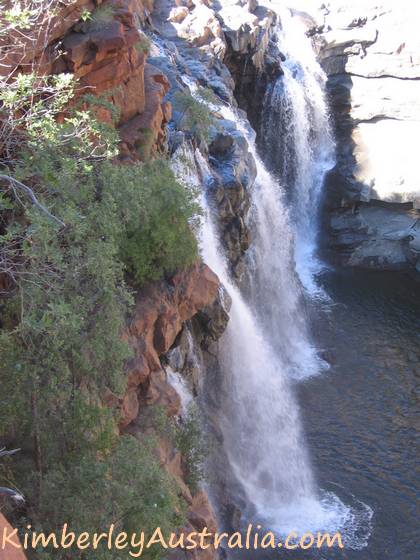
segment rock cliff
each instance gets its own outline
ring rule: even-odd
[[[134,313],[127,327],[124,337],[134,350],[134,356],[127,367],[128,389],[120,404],[122,413],[121,418],[121,427],[125,428],[136,419],[142,407],[157,404],[163,405],[169,415],[176,415],[180,409],[180,397],[168,382],[159,358],[172,348],[178,335],[186,322],[203,310],[210,309],[218,304],[220,285],[218,278],[206,265],[198,263],[190,268],[177,274],[168,282],[152,284],[137,294]]]
[[[350,265],[378,268],[419,268],[420,244],[420,187],[416,162],[417,138],[420,133],[418,98],[420,94],[420,46],[417,27],[419,7],[410,2],[339,2],[327,3],[311,30],[319,49],[319,58],[328,78],[328,86],[337,139],[337,164],[328,181],[328,205],[331,211],[331,247],[338,252],[343,262]]]
[[[0,75],[12,77],[18,73],[35,71],[41,75],[71,72],[77,81],[76,99],[85,94],[103,98],[107,102],[96,108],[98,118],[106,122],[112,122],[112,113],[108,107],[112,105],[118,114],[116,123],[121,139],[121,160],[141,159],[163,149],[165,136],[165,126],[171,115],[170,105],[162,101],[169,87],[166,78],[147,62],[148,39],[140,30],[141,21],[145,20],[153,4],[136,0],[77,0],[60,6],[48,13],[40,12],[22,40],[20,32],[18,37],[2,36]]]
[[[140,0],[77,0],[61,5],[52,14],[40,14],[24,38],[2,43],[0,71],[3,77],[12,79],[16,73],[36,71],[41,74],[72,73],[78,82],[75,103],[86,93],[104,102],[93,106],[99,119],[116,126],[121,139],[119,160],[124,163],[147,158],[167,149],[167,125],[171,117],[171,103],[165,97],[170,88],[170,80],[152,62],[149,56],[150,42],[144,31],[151,33],[160,18],[150,19],[154,3]],[[151,284],[136,294],[135,309],[122,336],[133,349],[134,357],[127,365],[127,389],[121,397],[108,391],[103,397],[106,404],[121,411],[120,430],[141,439],[144,429],[143,420],[154,405],[159,405],[169,417],[179,416],[181,408],[180,396],[169,379],[164,365],[170,358],[164,356],[168,353],[181,355],[182,361],[177,370],[186,372],[190,350],[184,344],[190,322],[196,343],[206,345],[220,337],[226,327],[228,316],[223,290],[217,276],[198,260],[193,266],[160,283]],[[241,157],[247,154],[246,146],[232,135],[230,146],[221,148],[220,138],[213,140],[210,151],[223,158],[232,169],[230,173],[218,169],[218,183],[226,187],[226,192],[215,196],[219,205],[225,207],[223,227],[231,232],[235,220],[239,222],[233,251],[243,253],[247,246],[245,227],[235,213],[246,207],[243,191],[254,180],[253,162]],[[169,442],[158,435],[158,453],[161,464],[173,477],[186,504],[187,520],[185,531],[201,530],[206,526],[211,532],[217,529],[215,515],[204,490],[199,489],[194,492],[187,486],[182,454]],[[203,26],[204,40],[199,41],[215,50],[226,47],[220,25],[212,10],[212,22]],[[215,550],[193,550],[187,557],[208,560],[216,557]],[[200,369],[195,367],[192,390],[196,393],[200,378]],[[200,26],[195,24],[188,28],[193,33],[200,32]],[[117,121],[113,121],[112,108],[118,109]],[[190,47],[190,42],[184,36],[183,41]]]
[[[254,116],[257,121],[265,83],[280,72],[279,59],[272,56],[270,40],[277,17],[272,11],[254,2],[203,2],[199,0],[174,3],[166,0],[157,0],[150,18],[153,32],[151,38],[153,44],[151,62],[167,75],[170,85],[168,99],[172,101],[178,92],[191,93],[191,84],[213,91],[222,101],[246,110],[246,117]],[[212,112],[214,126],[210,127],[208,142],[204,143],[193,139],[200,148],[208,163],[209,173],[206,182],[208,194],[217,209],[215,215],[219,222],[220,236],[230,262],[232,274],[240,281],[244,271],[244,255],[250,244],[250,232],[247,218],[250,205],[250,194],[256,175],[255,164],[244,135],[232,118],[225,118],[213,107]],[[174,103],[169,149],[173,152],[185,139],[182,115]]]
[[[187,512],[187,524],[183,529],[186,533],[201,530],[205,527],[210,531],[216,531],[217,524],[214,512],[205,491],[199,488],[194,494],[185,481],[182,453],[173,447],[173,443],[162,435],[154,432],[153,422],[147,427],[149,414],[154,406],[160,406],[170,418],[177,416],[181,413],[181,397],[167,375],[165,366],[168,362],[167,353],[178,354],[181,359],[174,366],[174,370],[186,376],[185,362],[193,348],[185,348],[182,339],[182,334],[190,320],[194,320],[201,339],[217,340],[226,328],[228,317],[227,310],[223,302],[222,288],[216,275],[204,264],[198,262],[190,268],[177,274],[168,282],[152,284],[137,294],[134,313],[129,322],[124,336],[134,350],[134,356],[127,366],[128,384],[124,397],[120,399],[110,393],[106,397],[108,404],[121,408],[121,430],[130,433],[141,440],[145,430],[151,430],[158,439],[159,446],[157,450],[161,464],[173,477],[186,504]],[[193,550],[188,557],[200,560],[211,560],[216,557],[214,549]],[[200,368],[196,368],[196,383],[202,383]]]
[[[12,69],[27,71],[36,66],[46,73],[72,72],[79,83],[78,97],[87,92],[107,101],[95,110],[103,121],[113,122],[108,103],[120,110],[116,124],[121,139],[119,160],[126,163],[165,152],[174,155],[181,146],[200,150],[204,161],[200,186],[204,189],[214,213],[233,276],[240,282],[244,272],[245,253],[252,241],[248,215],[256,167],[242,128],[218,106],[207,101],[212,123],[205,139],[184,123],[182,111],[176,104],[177,94],[195,96],[199,87],[209,89],[258,129],[264,90],[283,70],[275,39],[276,13],[254,1],[158,0],[78,0],[60,8],[59,14],[38,21],[38,31],[23,49],[6,48],[0,69],[7,76]],[[414,162],[420,114],[416,101],[420,92],[420,61],[415,19],[408,19],[401,8],[388,3],[331,2],[312,18],[304,18],[318,51],[319,60],[328,76],[328,87],[337,140],[337,163],[328,180],[327,198],[330,246],[344,264],[380,268],[420,267],[420,189]],[[179,372],[194,397],[201,392],[204,362],[212,360],[213,346],[226,327],[230,302],[215,274],[199,261],[167,281],[151,284],[136,294],[134,310],[123,335],[133,350],[133,357],[127,365],[127,388],[123,396],[108,392],[103,399],[121,412],[120,431],[141,439],[145,429],[155,431],[146,421],[154,405],[162,407],[168,417],[177,417],[182,411],[182,395],[170,375]],[[193,491],[187,486],[182,454],[164,437],[157,433],[160,464],[173,476],[187,509],[186,531],[217,528],[216,518],[205,490]],[[190,558],[213,560],[218,556],[212,549],[192,552]],[[82,18],[86,10],[92,15]]]

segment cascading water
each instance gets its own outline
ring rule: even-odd
[[[310,39],[306,36],[305,29],[297,17],[292,17],[290,10],[285,8],[279,8],[278,12],[280,21],[277,31],[277,47],[286,59],[282,63],[283,75],[278,78],[276,82],[268,87],[263,104],[260,135],[260,143],[266,164],[276,175],[280,183],[285,187],[288,194],[295,234],[295,252],[296,270],[305,289],[313,295],[321,293],[314,280],[314,276],[322,267],[316,257],[320,199],[326,172],[334,166],[334,146],[330,126],[325,91],[326,76],[317,61]]]
[[[336,520],[337,509],[325,505],[318,498],[301,426],[298,407],[289,381],[290,369],[289,360],[273,348],[251,307],[245,301],[240,291],[231,278],[223,255],[210,208],[204,194],[202,200],[204,217],[200,234],[200,244],[204,260],[218,275],[232,300],[229,323],[220,345],[219,363],[223,374],[223,385],[220,389],[222,397],[218,418],[224,441],[224,450],[234,475],[244,491],[249,508],[246,514],[282,534],[295,530],[303,532],[327,527]],[[182,161],[190,160],[188,175],[183,167],[182,175],[185,182],[205,184],[212,180],[206,161],[197,150],[192,160],[192,154],[183,154]],[[260,161],[259,166],[261,184],[268,175]],[[190,170],[196,165],[201,176],[194,178]],[[288,268],[291,281],[294,275],[293,268]],[[289,235],[286,221],[284,235]],[[288,265],[290,258],[283,265]]]
[[[221,412],[220,424],[224,437],[224,448],[235,476],[241,484],[249,501],[255,508],[260,520],[277,524],[278,529],[284,529],[284,524],[290,522],[290,510],[281,512],[281,504],[294,504],[303,510],[310,503],[315,503],[314,483],[302,435],[297,406],[285,374],[286,369],[279,355],[274,352],[259,326],[254,315],[230,277],[227,265],[221,254],[220,246],[210,212],[206,205],[206,214],[201,234],[201,246],[204,259],[219,276],[232,299],[229,324],[222,341],[219,359],[224,375],[224,393],[227,397]],[[212,179],[202,155],[197,152],[196,156],[204,182]]]
[[[277,355],[281,356],[284,367],[288,376],[299,379],[315,375],[327,367],[326,363],[318,357],[317,352],[311,343],[307,330],[307,323],[301,286],[295,271],[294,252],[294,244],[295,238],[291,223],[290,213],[285,203],[284,191],[279,183],[268,171],[257,152],[255,141],[255,134],[246,122],[232,108],[224,107],[220,110],[224,117],[235,122],[238,128],[248,140],[248,144],[256,164],[257,174],[252,193],[252,205],[250,215],[253,242],[248,255],[249,301]]]
[[[310,342],[307,332],[300,279],[307,289],[316,290],[309,280],[314,273],[309,261],[300,261],[299,279],[296,273],[295,259],[302,256],[297,249],[300,223],[303,229],[301,233],[307,244],[305,249],[312,259],[316,238],[316,224],[314,207],[318,202],[323,177],[330,162],[326,156],[332,146],[327,139],[320,151],[310,144],[316,128],[327,119],[321,87],[317,75],[298,82],[292,73],[288,76],[296,89],[309,83],[313,85],[312,97],[299,91],[300,101],[304,100],[305,111],[312,105],[312,113],[307,111],[304,125],[315,129],[311,134],[308,127],[299,137],[297,129],[290,139],[300,157],[294,159],[295,170],[296,204],[292,201],[289,212],[285,203],[285,193],[280,184],[267,170],[258,156],[253,132],[235,109],[226,106],[217,108],[224,118],[233,121],[246,138],[257,165],[257,177],[252,196],[251,224],[253,231],[253,246],[250,256],[250,293],[246,300],[232,279],[218,237],[211,209],[204,194],[202,200],[204,218],[200,235],[202,255],[205,261],[218,275],[232,299],[229,324],[220,342],[219,363],[222,374],[221,397],[218,412],[219,427],[223,436],[223,448],[233,474],[245,494],[247,506],[243,512],[245,518],[262,523],[281,534],[322,530],[343,531],[346,544],[356,547],[360,523],[368,523],[370,511],[360,519],[332,493],[319,491],[316,487],[302,432],[298,406],[293,391],[292,380],[316,374],[325,365]],[[190,153],[196,184],[207,183],[213,179],[204,157],[197,151]],[[181,77],[194,96],[197,86],[189,76]],[[264,106],[274,105],[275,96],[271,96]],[[316,114],[322,106],[322,119]],[[309,65],[304,72],[310,73]]]

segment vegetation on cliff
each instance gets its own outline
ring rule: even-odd
[[[2,89],[0,100],[2,155],[0,163],[0,284],[2,288],[0,346],[1,379],[0,423],[3,442],[23,448],[18,457],[11,457],[2,468],[1,477],[9,485],[16,486],[27,498],[26,518],[35,528],[51,532],[67,522],[73,529],[99,531],[116,522],[127,531],[134,527],[172,529],[182,525],[182,506],[169,475],[160,466],[148,437],[140,442],[131,436],[118,436],[118,412],[103,405],[105,393],[123,394],[126,381],[124,365],[131,352],[121,335],[132,301],[132,289],[171,274],[191,263],[196,257],[196,243],[189,223],[197,211],[191,193],[178,183],[165,161],[115,165],[119,139],[114,126],[97,121],[92,100],[85,98],[68,110],[75,84],[67,74],[41,78],[35,74],[19,74]],[[95,551],[95,558],[117,558],[117,551]],[[40,552],[38,556],[48,558],[48,552]],[[60,551],[54,551],[53,558],[60,558]],[[160,551],[150,551],[151,558]]]

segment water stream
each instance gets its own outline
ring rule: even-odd
[[[296,269],[303,285],[311,295],[322,295],[319,286],[313,278],[322,270],[323,265],[317,258],[317,240],[319,228],[319,210],[325,173],[335,165],[335,154],[325,93],[326,76],[317,61],[310,39],[306,36],[304,27],[297,17],[293,17],[287,8],[278,8],[281,25],[277,30],[277,47],[286,59],[282,63],[283,75],[267,88],[264,100],[259,141],[264,160],[270,171],[275,174],[280,184],[286,187],[288,202],[294,225]]]
[[[285,186],[274,173],[269,172],[257,152],[254,132],[233,107],[223,107],[219,110],[224,118],[233,121],[246,138],[257,167],[257,177],[252,193],[251,223],[253,244],[248,256],[249,289],[245,297],[233,283],[221,258],[221,250],[210,213],[203,230],[202,243],[204,260],[219,274],[233,300],[230,322],[221,343],[219,360],[223,375],[225,397],[220,412],[225,451],[234,474],[247,496],[249,518],[262,522],[279,533],[342,529],[352,521],[347,541],[355,543],[355,533],[359,527],[353,520],[355,513],[332,493],[317,488],[301,427],[299,410],[294,393],[293,382],[318,374],[326,367],[309,338],[303,285],[313,293],[321,291],[313,280],[317,223],[315,217],[324,175],[332,162],[333,145],[329,133],[328,119],[320,70],[304,32],[299,29],[308,56],[301,76],[287,71],[281,79],[286,85],[286,104],[292,108],[290,122],[297,118],[303,130],[288,138],[294,147],[294,166],[302,168],[295,173],[293,198],[299,203],[288,202]],[[277,96],[267,96],[264,106],[276,111]],[[308,133],[316,126],[322,126],[318,136]],[[206,173],[204,158],[200,166],[205,183]],[[277,123],[274,118],[270,123],[272,136]],[[292,43],[298,32],[293,26],[293,36],[287,40]],[[305,229],[303,237],[298,239],[301,226]],[[296,265],[303,252],[300,271]],[[279,44],[285,33],[279,29]],[[267,142],[275,146],[274,137]]]
[[[248,254],[247,282],[241,288],[232,280],[218,235],[216,215],[204,191],[201,200],[204,215],[200,235],[201,252],[205,261],[218,275],[232,300],[229,324],[219,343],[220,386],[217,419],[222,438],[223,451],[228,463],[218,470],[235,479],[233,494],[240,488],[242,499],[240,507],[243,521],[259,523],[281,535],[294,531],[298,533],[321,531],[341,532],[346,549],[357,554],[367,546],[372,530],[372,496],[358,496],[357,487],[346,488],[339,467],[331,471],[324,455],[317,450],[314,422],[320,421],[319,415],[304,413],[303,422],[298,399],[313,402],[306,387],[316,387],[319,402],[325,402],[318,396],[332,371],[320,355],[318,348],[328,348],[330,341],[318,333],[314,336],[311,325],[335,314],[334,295],[324,278],[330,273],[317,257],[318,216],[324,178],[334,162],[334,146],[331,136],[324,91],[325,78],[302,26],[283,9],[280,14],[283,25],[277,31],[279,50],[287,57],[282,65],[284,73],[266,92],[259,145],[264,161],[259,156],[254,133],[248,123],[234,107],[220,105],[218,110],[224,118],[233,122],[246,138],[257,165],[257,177],[252,193],[252,203],[249,221],[253,242]],[[183,170],[184,180],[207,186],[213,180],[206,160],[199,151],[187,148],[190,171]],[[182,78],[194,96],[197,84],[188,75]],[[311,457],[316,457],[316,469],[312,464]],[[323,418],[328,419],[330,413],[326,409]],[[274,557],[259,553],[258,558]],[[309,447],[305,435],[309,431]],[[233,495],[227,499],[236,502]]]

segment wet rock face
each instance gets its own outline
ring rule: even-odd
[[[120,403],[121,415],[121,428],[127,427],[137,416],[143,405],[163,404],[169,416],[179,413],[180,403],[179,397],[167,381],[159,357],[172,347],[185,322],[195,316],[200,311],[210,307],[217,301],[220,284],[216,275],[205,265],[199,262],[186,270],[175,275],[169,283],[162,282],[150,285],[138,294],[133,316],[124,334],[124,339],[128,341],[134,352],[134,356],[127,366],[127,374],[128,384],[126,393]]]
[[[167,98],[172,99],[175,92],[182,90],[188,95],[188,88],[182,86],[187,75],[202,87],[210,89],[231,106],[238,104],[248,110],[247,118],[254,114],[258,120],[264,91],[268,81],[275,79],[280,71],[280,56],[274,47],[275,43],[271,40],[276,18],[273,12],[255,2],[233,2],[224,1],[212,4],[196,1],[192,3],[181,2],[175,6],[170,2],[159,1],[154,4],[153,24],[169,56],[152,58],[153,62],[168,76],[171,88]],[[250,194],[256,175],[255,163],[248,149],[247,141],[235,122],[222,119],[216,110],[214,114],[215,125],[207,145],[200,144],[200,149],[208,161],[211,177],[205,185],[214,209],[222,244],[231,267],[232,274],[240,281],[244,271],[244,256],[251,242],[247,219],[250,203]],[[179,113],[175,109],[171,126],[174,130],[170,140],[174,152],[185,136],[177,129],[182,129]]]
[[[346,264],[382,268],[419,267],[417,225],[407,233],[406,228],[419,218],[420,200],[420,184],[418,179],[416,139],[420,134],[420,118],[418,100],[420,93],[420,45],[417,26],[420,8],[416,3],[402,5],[385,0],[381,2],[334,2],[325,10],[323,23],[311,31],[318,45],[320,61],[328,76],[328,90],[335,123],[337,144],[337,164],[327,182],[327,203],[331,211],[332,249],[339,249]],[[354,214],[360,202],[373,206],[369,211],[364,207]]]
[[[172,370],[180,373],[186,382],[191,395],[198,396],[204,381],[202,372],[209,369],[210,362],[213,362],[217,354],[217,342],[224,332],[228,324],[231,301],[230,297],[224,288],[220,286],[217,297],[213,303],[203,308],[190,320],[185,323],[182,330],[169,351],[165,353],[162,359]]]
[[[275,13],[263,6],[259,6],[256,2],[250,6],[248,13],[239,3],[233,6],[228,5],[220,11],[220,15],[223,19],[223,29],[225,33],[227,47],[224,62],[229,69],[235,83],[234,96],[240,107],[246,112],[251,124],[255,130],[259,130],[262,103],[267,85],[278,77],[282,72],[280,63],[281,57],[273,40],[273,35],[277,18]]]
[[[217,214],[220,226],[221,239],[227,253],[233,274],[240,279],[244,270],[243,261],[245,252],[250,246],[250,233],[246,223],[247,216],[250,205],[250,192],[256,176],[256,168],[254,158],[248,150],[248,145],[245,138],[226,120],[224,126],[221,122],[219,127],[223,127],[223,132],[218,132],[209,147],[209,162],[213,177],[209,187],[210,195],[217,209]]]

